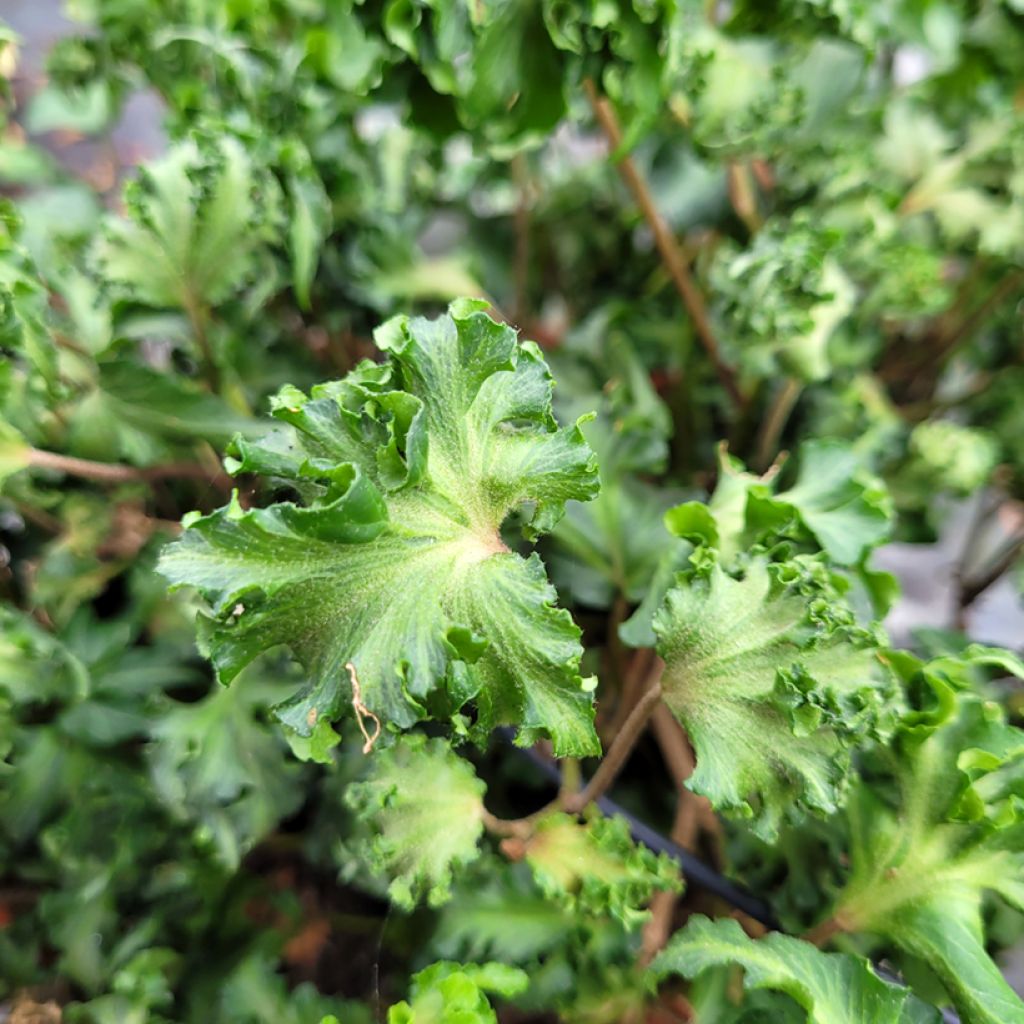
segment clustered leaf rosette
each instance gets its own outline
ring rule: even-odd
[[[538,555],[523,556],[506,548],[500,530],[511,512],[521,512],[523,537],[531,541],[554,526],[569,500],[588,500],[599,490],[596,463],[578,425],[559,427],[551,413],[552,381],[538,348],[487,316],[482,302],[460,300],[437,320],[399,316],[379,328],[375,339],[388,358],[381,364],[364,361],[342,380],[315,387],[310,396],[286,386],[272,403],[280,429],[258,440],[236,439],[226,464],[230,472],[269,476],[300,499],[244,510],[237,500],[210,515],[191,517],[180,541],[166,549],[159,567],[174,585],[194,585],[211,605],[200,621],[201,643],[225,683],[261,652],[285,644],[304,665],[309,684],[276,712],[299,737],[320,735],[352,705],[376,717],[388,729],[404,729],[425,718],[451,719],[469,702],[475,702],[478,735],[501,723],[516,724],[522,745],[548,736],[557,756],[593,755],[601,751],[593,726],[592,681],[580,678],[580,631],[557,600]],[[347,665],[352,665],[360,692],[355,690]]]
[[[907,988],[887,983],[877,976],[865,958],[844,953],[823,953],[807,942],[775,932],[755,941],[747,936],[737,921],[726,919],[713,920],[697,914],[672,939],[652,965],[652,971],[659,979],[676,974],[690,979],[712,968],[736,964],[744,967],[743,984],[747,990],[767,989],[787,994],[806,1012],[803,1019],[812,1024],[939,1024],[939,1012],[916,999]]]
[[[1024,678],[1024,663],[1008,652],[971,645],[960,656],[947,655],[927,663],[903,651],[893,658],[912,704],[888,746],[868,759],[848,805],[850,879],[838,898],[831,918],[844,930],[873,933],[927,963],[944,983],[965,1024],[1017,1024],[1024,1021],[1024,1004],[986,952],[981,908],[985,892],[995,893],[1016,908],[1024,908],[1024,731],[1008,723],[1002,706],[978,693],[975,675],[996,672]]]

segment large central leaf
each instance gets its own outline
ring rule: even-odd
[[[280,477],[304,499],[249,511],[233,504],[189,523],[183,538],[165,552],[160,568],[174,583],[196,585],[213,607],[204,629],[206,648],[225,682],[261,651],[280,644],[289,646],[308,670],[310,684],[278,712],[301,736],[338,717],[355,697],[386,726],[406,727],[431,714],[444,716],[475,697],[481,729],[502,721],[519,724],[521,743],[549,735],[559,756],[597,753],[589,686],[579,676],[579,631],[557,600],[538,556],[523,557],[507,549],[498,531],[509,513],[525,505],[525,534],[530,540],[556,523],[569,499],[587,500],[597,492],[596,464],[577,426],[559,429],[550,412],[551,379],[537,348],[485,316],[480,303],[460,302],[438,320],[395,318],[378,331],[376,341],[390,356],[386,364],[363,363],[341,381],[315,387],[310,397],[286,387],[274,402],[274,416],[288,426],[260,441],[236,441],[228,468]],[[356,668],[358,695],[344,666]]]

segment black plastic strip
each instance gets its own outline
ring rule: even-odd
[[[635,840],[656,853],[665,853],[678,863],[688,884],[693,884],[719,897],[771,930],[783,932],[768,903],[740,884],[730,880],[689,852],[638,819],[609,798],[603,797],[595,801],[601,811],[608,816],[620,816],[627,821],[631,834]],[[517,750],[526,757],[555,785],[561,785],[561,771],[556,763],[532,749],[516,746]],[[889,982],[905,988],[905,983],[894,971],[875,962],[872,967],[880,977]],[[946,1008],[939,1011],[945,1024],[961,1024],[960,1018],[953,1010]],[[499,730],[507,741],[513,742],[514,732],[510,729]]]
[[[620,816],[626,820],[633,838],[656,853],[666,853],[681,866],[687,881],[721,898],[770,929],[781,930],[769,904],[741,885],[726,878],[694,855],[636,818],[609,798],[603,796],[595,802],[605,815]],[[555,785],[560,785],[561,775],[557,764],[532,749],[516,747]],[[510,729],[506,737],[510,739],[512,734]]]

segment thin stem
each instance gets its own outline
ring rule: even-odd
[[[606,727],[601,730],[602,741],[613,739],[621,729],[622,725],[635,705],[642,691],[644,684],[656,662],[656,655],[651,648],[642,648],[635,652],[624,673],[620,695],[613,714]]]
[[[656,677],[632,710],[602,760],[596,772],[581,792],[564,797],[562,804],[569,813],[577,813],[604,794],[614,782],[646,727],[651,716],[661,699],[662,693],[660,678]],[[661,664],[657,668],[657,675],[660,676]]]
[[[961,580],[959,588],[957,610],[957,626],[962,629],[965,624],[965,612],[980,596],[1010,569],[1024,548],[1024,532],[1009,539],[992,559],[987,567],[977,577]]]
[[[838,917],[833,915],[807,931],[802,937],[806,941],[811,943],[820,948],[824,946],[837,934],[846,930],[844,925]]]
[[[665,946],[672,931],[672,923],[679,896],[675,890],[662,890],[654,894],[650,904],[650,917],[644,926],[638,962],[641,967],[647,967],[658,952]],[[670,838],[683,848],[692,851],[695,843],[697,827],[696,809],[693,802],[685,799],[686,791],[680,791]]]
[[[201,304],[189,292],[185,297],[184,305],[186,314],[188,318],[201,353],[204,373],[208,385],[213,392],[218,393],[220,386],[220,374],[206,327],[206,313]]]
[[[685,786],[685,782],[694,772],[695,760],[687,735],[666,704],[662,703],[655,709],[651,722],[654,735],[678,792],[679,799],[692,807],[699,826],[712,842],[716,862],[722,861],[723,845],[721,824],[708,800],[694,793]]]
[[[528,818],[514,819],[504,819],[496,816],[482,807],[480,813],[482,823],[487,831],[500,837],[525,838],[530,834],[532,816]]]
[[[530,251],[529,174],[525,155],[520,152],[513,157],[511,164],[518,195],[514,216],[515,239],[514,272],[515,296],[513,313],[516,324],[523,325],[527,316]]]
[[[730,161],[727,166],[727,190],[734,211],[752,236],[764,225],[758,206],[758,200],[751,168],[745,163]]]
[[[619,172],[641,210],[653,234],[657,249],[692,321],[699,339],[711,361],[720,380],[735,406],[742,407],[745,403],[733,370],[723,359],[707,310],[705,299],[690,273],[687,262],[677,241],[668,225],[658,210],[648,185],[630,155],[616,155]],[[621,149],[623,139],[618,120],[610,102],[599,94],[592,80],[586,78],[584,86],[596,118],[606,137],[613,156]]]
[[[1015,270],[1003,277],[984,300],[955,327],[943,336],[939,343],[938,360],[945,360],[984,323],[994,311],[1016,292],[1020,293],[1024,288],[1024,270]]]
[[[27,464],[31,467],[50,470],[101,482],[119,483],[130,482],[148,482],[171,478],[196,479],[227,486],[229,480],[224,473],[212,473],[202,466],[194,463],[170,463],[144,467],[138,467],[98,462],[33,448],[29,453]]]
[[[761,425],[755,458],[755,467],[761,472],[767,467],[778,452],[780,439],[791,414],[802,391],[802,384],[794,378],[788,376],[775,394]]]

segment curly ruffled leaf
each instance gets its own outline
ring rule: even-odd
[[[666,664],[663,680],[664,699],[688,732],[695,748],[697,768],[687,785],[709,798],[716,808],[754,819],[753,829],[764,838],[772,838],[783,815],[792,806],[827,814],[838,807],[849,767],[849,749],[884,730],[895,688],[880,658],[875,634],[859,627],[814,562],[798,560],[772,565],[760,559],[751,562],[740,580],[729,575],[715,562],[679,574],[654,620],[658,649]]]
[[[717,487],[708,502],[687,502],[667,512],[666,525],[674,535],[718,550],[724,563],[730,564],[743,550],[784,537],[821,550],[838,566],[860,565],[867,554],[888,537],[893,521],[892,502],[884,483],[865,469],[855,451],[842,441],[809,441],[800,447],[799,472],[791,488],[777,492],[777,469],[759,477],[745,470],[742,463],[720,448]]]
[[[263,650],[287,644],[307,669],[310,685],[278,711],[282,720],[301,736],[310,736],[319,721],[337,719],[356,698],[344,666],[353,664],[360,680],[362,704],[385,724],[403,729],[428,716],[447,717],[475,698],[480,732],[499,722],[517,723],[522,744],[549,735],[557,755],[597,754],[590,683],[581,679],[579,630],[557,602],[538,555],[526,559],[506,549],[498,531],[509,513],[526,505],[524,533],[531,540],[557,523],[568,500],[588,500],[599,488],[593,456],[577,426],[559,429],[550,412],[551,381],[539,350],[481,312],[482,303],[462,301],[437,320],[397,318],[378,331],[377,341],[390,357],[385,365],[363,363],[341,381],[314,388],[311,398],[288,386],[278,395],[272,412],[288,426],[264,439],[235,441],[227,466],[234,472],[256,472],[282,479],[305,500],[245,511],[236,502],[208,516],[191,519],[181,541],[165,550],[160,567],[174,585],[195,585],[213,607],[201,623],[201,642],[225,682]]]
[[[788,520],[796,518],[832,560],[841,565],[855,565],[872,549],[884,541],[891,530],[893,515],[892,504],[884,484],[865,470],[853,449],[843,441],[809,441],[801,446],[799,475],[793,485],[786,490],[773,494],[769,485],[754,486],[748,499],[747,518],[757,532],[773,528],[782,530]]]
[[[432,1024],[443,1021],[455,1024],[497,1024],[497,1017],[487,997],[487,993],[509,998],[519,994],[527,988],[530,979],[524,971],[503,964],[465,965],[442,960],[417,973],[412,980],[410,999],[392,1006],[388,1014],[388,1024]]]
[[[477,858],[482,826],[484,786],[469,762],[455,754],[445,741],[411,734],[372,757],[368,778],[347,788],[344,800],[371,829],[372,835],[357,851],[364,863],[390,880],[389,895],[395,903],[409,910],[423,898],[434,907],[448,901],[454,872]]]
[[[1024,676],[1024,663],[1008,652],[972,646],[959,656],[945,656],[925,664],[907,653],[893,659],[906,682],[913,709],[903,717],[887,756],[872,763],[849,803],[851,877],[832,915],[844,930],[876,932],[932,965],[967,1024],[1024,1023],[1024,1004],[986,952],[981,910],[984,891],[991,890],[1021,909],[1024,902],[1024,731],[1007,723],[1001,707],[973,693],[974,674],[983,669]]]
[[[809,943],[776,932],[756,941],[749,938],[736,921],[724,919],[715,921],[697,915],[676,935],[651,966],[658,978],[677,973],[689,979],[708,969],[737,963],[744,968],[744,986],[750,990],[765,989],[782,992],[791,997],[805,1010],[808,1024],[919,1024],[940,1019],[937,1012],[925,1007],[905,989],[886,983],[873,972],[867,960],[847,954],[821,952]]]
[[[267,242],[276,236],[281,214],[279,188],[272,176],[259,173],[241,144],[227,135],[212,144],[201,146],[189,141],[176,144],[164,158],[149,165],[126,190],[127,218],[110,218],[105,236],[97,247],[97,258],[108,281],[120,291],[147,305],[182,309],[193,315],[200,303],[221,303],[254,279]]]
[[[675,863],[665,855],[659,856],[632,841],[625,821],[617,818],[597,818],[583,825],[569,815],[555,814],[542,820],[525,846],[524,856],[544,894],[575,912],[614,917],[630,928],[646,918],[646,906],[655,891],[665,889],[680,891],[683,886]]]

